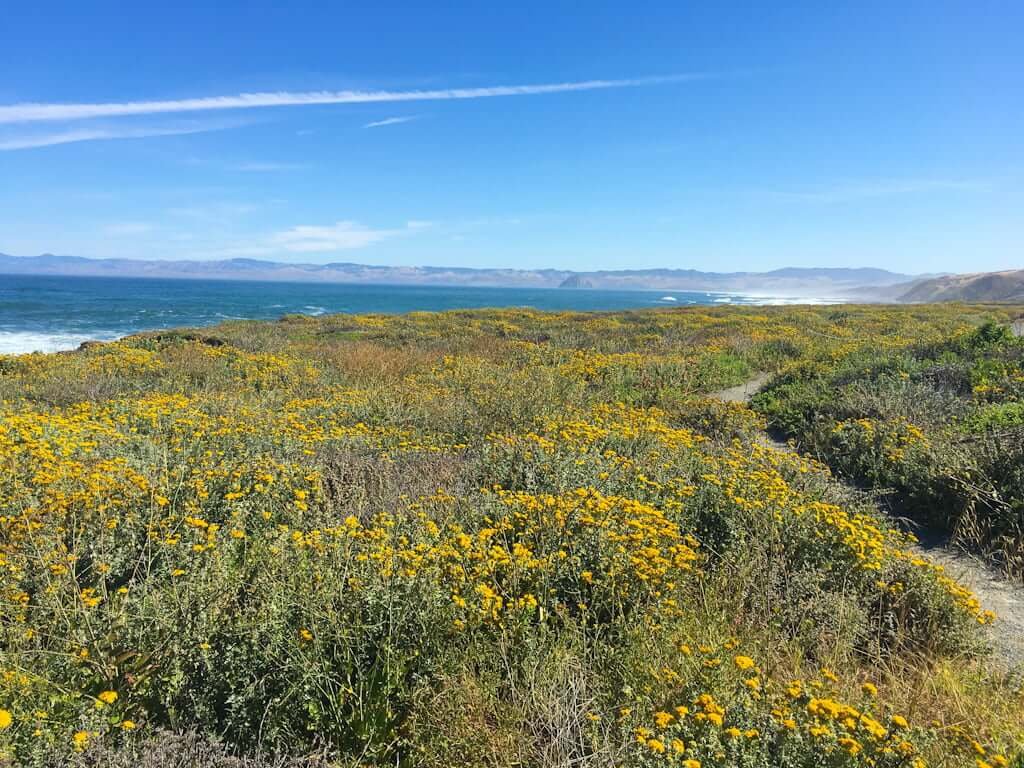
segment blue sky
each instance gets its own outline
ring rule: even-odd
[[[369,3],[55,3],[9,0],[0,25],[0,253],[209,259],[241,256],[285,261],[596,269],[671,267],[726,271],[797,266],[877,266],[909,272],[1023,268],[1024,224],[1024,6],[1020,2],[698,3],[669,2]],[[543,86],[504,96],[504,86]]]

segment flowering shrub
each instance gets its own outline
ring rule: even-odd
[[[812,679],[777,680],[765,674],[754,659],[739,652],[734,639],[717,646],[703,645],[698,650],[682,644],[678,670],[663,670],[661,674],[685,682],[675,690],[665,705],[647,718],[639,718],[629,709],[620,711],[620,719],[634,723],[634,751],[640,765],[674,765],[689,768],[723,768],[735,766],[761,766],[768,768],[827,766],[871,766],[923,768],[929,764],[921,752],[939,738],[944,738],[951,758],[966,764],[1009,766],[1009,758],[954,730],[944,737],[928,724],[914,723],[886,703],[875,683],[863,680],[853,700],[844,700],[835,671],[822,667]]]
[[[952,535],[960,543],[990,555],[1010,573],[1024,573],[1021,551],[1024,542],[1024,437],[1021,416],[1024,400],[1024,343],[996,324],[985,324],[978,329],[892,351],[858,350],[834,366],[799,364],[788,371],[755,402],[774,426],[797,438],[840,473],[870,487],[890,491],[901,510]]]
[[[326,753],[339,764],[487,763],[695,764],[898,765],[888,748],[909,760],[958,759],[961,737],[947,738],[958,696],[935,699],[934,720],[901,728],[894,711],[859,702],[844,704],[824,688],[791,697],[767,670],[770,664],[795,675],[823,657],[837,658],[850,681],[885,663],[906,681],[976,647],[972,629],[992,618],[968,591],[907,549],[909,540],[870,510],[838,494],[825,467],[762,444],[759,418],[745,407],[700,400],[699,393],[795,357],[819,359],[858,348],[898,347],[909,330],[931,339],[964,322],[964,315],[937,309],[698,310],[585,316],[517,311],[290,319],[274,324],[232,323],[203,335],[146,335],[69,354],[0,358],[0,753],[20,765],[131,750],[166,730],[216,735],[240,752]],[[961,727],[986,753],[1019,733],[1008,708]],[[707,652],[689,638],[727,632],[760,647],[766,660],[710,640]],[[977,700],[1010,700],[1009,684],[987,676]],[[917,451],[910,422],[892,427],[896,449]]]

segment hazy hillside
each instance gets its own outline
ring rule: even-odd
[[[920,281],[898,299],[904,302],[967,301],[1017,301],[1024,300],[1024,270],[946,276]]]
[[[94,259],[46,254],[34,257],[14,257],[0,254],[0,273],[54,275],[140,277],[386,284],[639,290],[687,290],[733,292],[804,297],[840,297],[880,300],[879,289],[910,282],[913,276],[872,268],[785,268],[767,272],[705,272],[689,269],[646,269],[584,272],[552,269],[482,269],[424,266],[420,267],[378,266],[351,263],[295,264],[247,259],[211,261],[165,261],[134,259]]]

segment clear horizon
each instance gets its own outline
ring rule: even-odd
[[[237,2],[134,9],[61,3],[8,9],[0,36],[0,194],[0,253],[24,256],[52,253],[97,258],[218,260],[242,256],[275,262],[566,270],[689,269],[711,272],[762,272],[785,267],[880,268],[904,274],[1021,269],[1024,103],[1015,96],[1024,77],[1024,58],[1016,38],[1024,8],[1012,3],[864,4],[844,9],[803,2],[767,10],[756,3],[688,9],[657,3],[634,9],[599,2],[582,15],[570,3],[528,3],[505,9],[389,3],[354,10],[303,5],[258,10]]]

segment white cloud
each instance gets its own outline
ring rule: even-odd
[[[36,148],[78,142],[100,140],[129,139],[192,134],[221,130],[229,126],[223,125],[205,126],[175,127],[147,127],[118,129],[114,128],[95,128],[71,130],[55,133],[20,136],[0,140],[0,151],[10,151]]]
[[[298,163],[276,162],[247,162],[229,166],[230,170],[245,172],[271,172],[300,170],[308,167],[307,165]]]
[[[607,80],[595,80],[542,84],[401,91],[362,91],[266,92],[185,99],[95,103],[23,103],[0,106],[0,123],[19,123],[171,113],[308,105],[403,102],[435,100],[474,99],[508,96],[521,96],[615,88],[634,87],[700,79],[706,75],[691,74],[673,76]]]
[[[372,229],[353,221],[341,221],[328,226],[300,225],[273,235],[271,239],[273,244],[288,251],[295,252],[328,252],[362,248],[402,233],[404,230]]]
[[[389,228],[375,228],[353,220],[342,220],[331,224],[306,224],[234,238],[208,240],[197,238],[189,248],[187,258],[211,259],[245,257],[263,257],[288,261],[304,258],[299,254],[328,254],[365,248],[385,241],[416,236],[431,231],[443,233],[443,224],[425,220],[410,220]],[[171,237],[163,237],[161,241],[168,241]]]
[[[368,123],[363,126],[365,128],[373,128],[399,124],[409,122],[418,119],[418,116],[396,116]]]
[[[152,224],[145,222],[122,222],[105,226],[103,229],[104,234],[114,237],[144,234],[151,231],[154,228]]]

